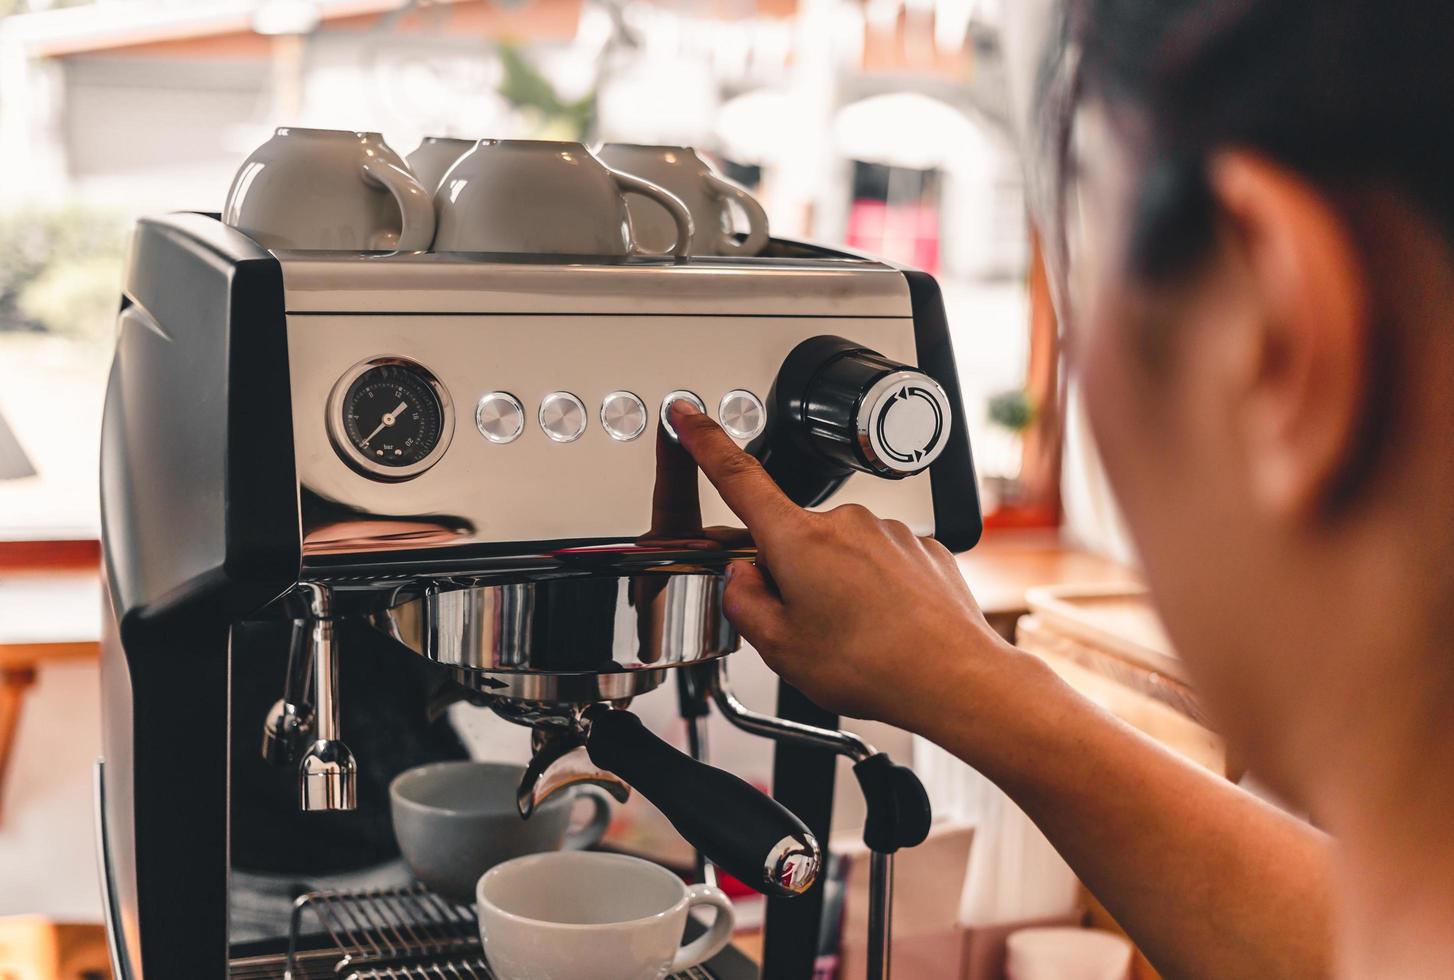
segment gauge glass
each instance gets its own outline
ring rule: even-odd
[[[389,363],[368,368],[349,385],[341,404],[343,434],[351,449],[363,459],[376,466],[394,469],[414,466],[425,460],[441,442],[444,426],[444,409],[436,389],[437,382],[421,367],[406,363]]]

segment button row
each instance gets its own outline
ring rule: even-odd
[[[526,416],[522,403],[509,392],[495,391],[484,395],[477,404],[476,423],[480,434],[491,443],[506,444],[514,441],[524,432]],[[542,430],[551,440],[562,443],[574,442],[584,434],[588,423],[588,411],[581,399],[569,392],[556,390],[542,398],[536,418]],[[634,441],[646,431],[649,415],[643,400],[631,391],[619,390],[607,394],[602,402],[599,414],[601,426],[612,439],[622,442]],[[760,399],[747,389],[734,389],[723,396],[718,407],[718,420],[728,434],[737,440],[749,440],[760,434],[765,426],[766,411]],[[675,401],[686,400],[704,414],[708,410],[701,398],[688,389],[670,391],[661,401],[659,415],[667,434],[675,441],[676,434],[668,419],[668,408]]]

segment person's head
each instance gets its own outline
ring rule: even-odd
[[[1227,732],[1285,791],[1316,798],[1324,751],[1398,752],[1407,750],[1447,720],[1454,739],[1454,340],[1454,3],[1427,0],[1070,0],[1070,36],[1079,47],[1078,109],[1070,131],[1068,217],[1081,243],[1070,272],[1068,342],[1103,458],[1168,627]]]

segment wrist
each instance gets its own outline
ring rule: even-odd
[[[1065,695],[1074,695],[1044,661],[999,638],[990,650],[978,638],[969,650],[961,648],[948,662],[936,692],[937,709],[930,707],[918,728],[920,734],[948,750],[998,784],[1035,763],[1036,755],[1055,748],[1046,744],[1061,727],[1054,719],[1061,715]]]

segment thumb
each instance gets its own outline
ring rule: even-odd
[[[764,646],[772,647],[782,635],[785,618],[785,610],[780,597],[762,569],[751,561],[734,561],[728,567],[728,581],[723,594],[723,605],[726,616],[752,646],[760,651]]]

